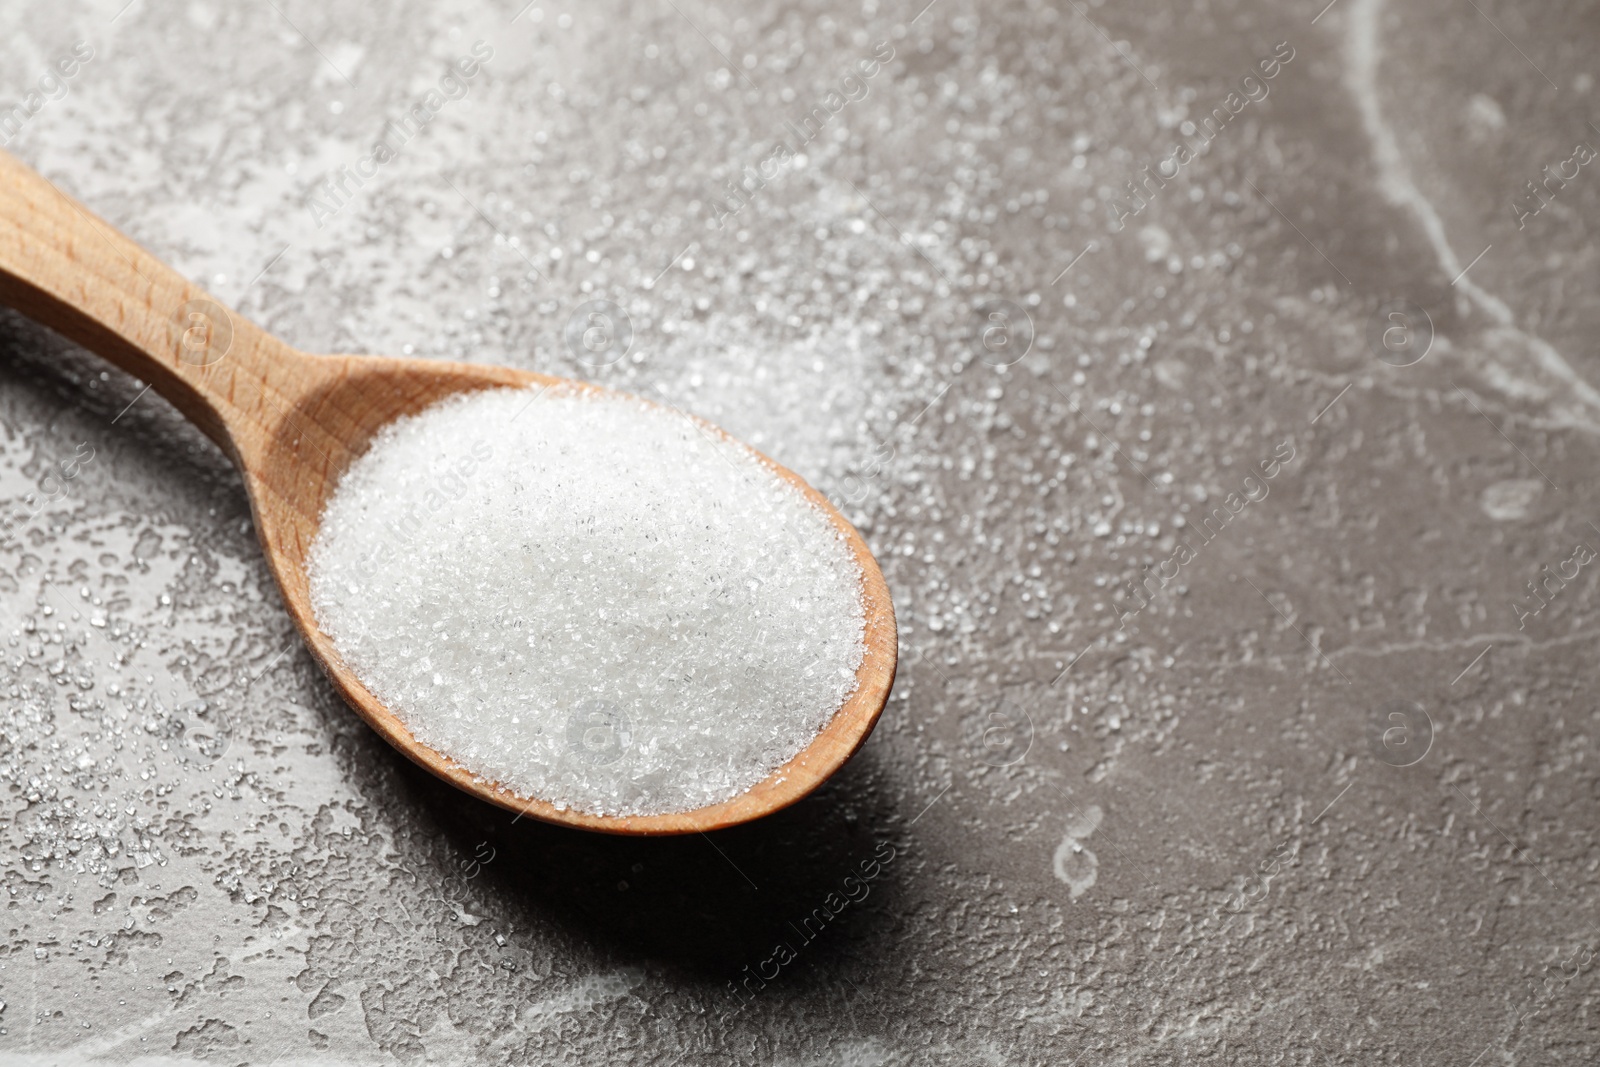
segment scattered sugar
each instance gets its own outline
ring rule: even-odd
[[[853,692],[864,651],[860,568],[827,516],[744,446],[716,437],[681,414],[632,398],[507,389],[458,396],[387,427],[339,482],[310,555],[310,590],[316,618],[353,671],[421,740],[482,777],[557,805],[598,814],[649,814],[688,810],[727,799],[754,785],[801,750]]]

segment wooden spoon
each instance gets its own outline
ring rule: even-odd
[[[601,393],[601,388],[509,368],[409,359],[302,353],[260,329],[166,267],[16,159],[0,151],[0,300],[147,382],[219,445],[243,474],[262,546],[296,626],[335,686],[363,719],[402,753],[439,777],[484,800],[547,822],[618,834],[670,834],[704,831],[748,821],[789,805],[808,794],[849,759],[870,733],[888,697],[897,664],[897,635],[891,600],[879,568],[860,536],[827,500],[793,473],[767,459],[772,471],[799,487],[845,536],[862,569],[866,651],[854,694],[804,750],[750,790],[727,801],[685,813],[616,818],[560,809],[482,779],[416,739],[349,669],[315,621],[308,594],[306,557],[339,476],[382,426],[458,392],[559,384]]]

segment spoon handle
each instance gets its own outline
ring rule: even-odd
[[[273,390],[270,384],[299,354],[176,273],[13,156],[0,151],[0,301],[105,358],[151,386],[238,460],[240,431],[269,420]]]

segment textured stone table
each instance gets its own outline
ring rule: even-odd
[[[814,797],[767,821],[710,837],[631,842],[560,831],[478,806],[411,767],[347,712],[293,636],[255,543],[241,483],[217,450],[139,384],[9,312],[0,312],[0,494],[9,515],[0,568],[0,828],[5,850],[0,1062],[756,1064],[1578,1064],[1596,1060],[1596,635],[1599,263],[1589,227],[1600,204],[1592,7],[1427,0],[1216,4],[773,2],[424,3],[6,2],[0,12],[1,136],[13,152],[231,305],[305,349],[455,357],[587,377],[697,410],[803,472],[844,504],[883,560],[902,622],[901,679],[877,732],[855,761]],[[568,343],[599,299],[614,304],[611,341]]]

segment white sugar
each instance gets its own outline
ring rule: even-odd
[[[743,446],[718,438],[681,414],[629,398],[551,391],[497,390],[456,397],[388,426],[344,475],[326,509],[310,557],[310,590],[316,617],[355,674],[424,742],[479,775],[527,796],[595,814],[648,814],[689,810],[733,797],[765,777],[805,747],[854,690],[865,648],[860,568],[826,515]]]

